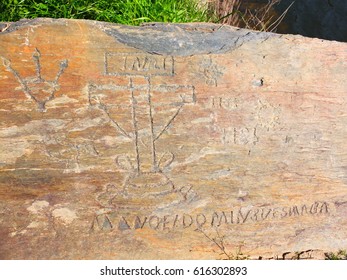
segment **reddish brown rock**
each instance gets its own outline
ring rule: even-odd
[[[347,247],[347,145],[345,140],[347,136],[347,45],[342,43],[240,30],[231,27],[205,24],[155,24],[137,28],[89,21],[39,19],[10,24],[0,35],[0,259],[213,259],[238,257],[241,243],[243,256],[281,256],[287,252],[336,251]]]

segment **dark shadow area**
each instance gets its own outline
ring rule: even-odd
[[[314,37],[329,40],[333,40],[347,42],[347,0],[296,0],[287,13],[277,30],[278,33],[283,33],[298,34],[309,37]],[[278,14],[282,14],[293,1],[294,0],[282,0],[276,7]]]

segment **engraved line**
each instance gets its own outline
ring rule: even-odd
[[[92,106],[92,100],[91,102],[92,96],[92,92],[95,92],[96,88],[97,88],[95,84],[90,84],[92,83],[88,84],[88,92],[87,90],[88,94],[88,101],[91,106]]]
[[[167,66],[166,65],[166,59],[168,58],[164,58],[163,61],[163,68],[165,71]]]
[[[127,65],[127,60],[128,60],[127,56],[125,56],[123,68],[123,69],[121,70],[126,71],[127,67],[126,69]]]
[[[259,137],[257,135],[257,127],[255,127],[254,130],[253,134],[255,138],[255,140],[253,142],[254,146],[258,141],[259,143]]]
[[[151,133],[151,137],[152,161],[152,167],[153,171],[157,171],[158,170],[158,166],[156,156],[155,138],[154,133],[154,122],[152,109],[151,94],[151,81],[150,77],[147,77],[148,87],[148,95],[149,111],[150,125]]]
[[[225,146],[226,143],[226,130],[227,129],[223,128],[222,142]]]
[[[106,214],[105,217],[102,227],[103,230],[104,228],[104,227],[105,222],[106,220],[108,227],[109,225],[112,230],[113,226],[110,219]]]
[[[131,70],[135,71],[139,71],[140,67],[141,69],[141,64],[139,59],[140,58],[136,57],[135,61],[133,61],[132,65]],[[137,65],[137,70],[136,67],[136,63]]]
[[[137,72],[109,72],[105,75],[110,76],[120,77],[124,76],[128,77],[130,76],[135,77],[139,77],[143,78],[144,75],[138,74],[135,73]],[[151,76],[170,76],[170,77],[174,75],[170,73],[152,73]]]
[[[150,68],[149,64],[149,60],[147,56],[146,55],[144,62],[142,66],[142,69],[146,71],[149,71],[149,66]]]
[[[40,60],[41,54],[40,52],[36,47],[35,50],[32,56],[36,66],[36,70],[37,76],[39,81],[42,82],[43,80],[42,81],[41,70]]]
[[[166,130],[168,130],[168,129],[170,125],[180,112],[184,105],[185,104],[181,104],[178,110],[177,111],[169,121],[164,127],[154,140],[155,141],[157,141]]]
[[[171,75],[174,76],[175,74],[175,61],[173,56],[171,56],[172,64],[172,70]]]
[[[128,85],[124,86],[115,85],[115,84],[97,85],[93,84],[93,87],[98,90],[129,90],[129,86]],[[148,90],[148,85],[133,85],[133,89],[138,90]],[[143,77],[142,75],[141,77]]]
[[[195,87],[196,86],[192,86],[193,96],[193,103],[196,104],[197,100],[196,92]]]
[[[138,129],[136,115],[136,101],[134,95],[133,81],[132,78],[129,78],[129,86],[131,93],[132,114],[132,119],[134,131],[134,143],[136,155],[136,170],[139,175],[140,172],[140,159],[138,141]]]
[[[33,100],[38,104],[40,103],[36,98],[28,87],[26,83],[21,77],[17,71],[13,69],[11,65],[11,61],[3,57],[2,56],[3,64],[6,68],[6,69],[12,73],[20,84],[22,88],[22,89],[27,96]]]
[[[237,144],[237,131],[235,127],[234,129],[233,138],[234,144]]]
[[[60,77],[64,72],[65,70],[68,66],[68,60],[66,59],[60,62],[60,67],[59,72],[58,72],[54,81],[55,84],[57,84]]]
[[[89,232],[93,232],[95,229],[95,225],[96,223],[99,228],[99,224],[97,219],[97,215],[95,215],[92,222],[91,226],[89,230]]]
[[[108,112],[107,106],[103,103],[101,102],[99,98],[97,98],[97,99],[99,106],[98,106],[108,117],[112,124],[114,124],[121,134],[126,137],[130,139],[132,139],[132,137],[119,125],[117,121],[112,118],[109,111]],[[89,84],[88,89],[88,94],[89,104],[92,104],[91,100],[92,94],[93,93],[95,93],[95,90],[99,88],[94,85],[95,84]]]
[[[11,61],[2,57],[3,63],[7,70],[11,72],[15,77],[20,84],[24,93],[36,103],[38,107],[39,111],[45,111],[45,107],[46,103],[54,99],[56,91],[59,89],[58,81],[60,77],[64,72],[64,71],[68,66],[68,60],[63,60],[60,64],[60,68],[58,72],[54,81],[48,82],[42,78],[41,71],[41,66],[40,61],[41,53],[36,47],[32,57],[35,64],[37,79],[35,82],[46,82],[50,84],[52,88],[49,92],[49,96],[45,99],[41,101],[37,99],[29,88],[26,82],[26,79],[23,79],[16,70],[13,69],[11,65]]]
[[[47,97],[44,101],[40,102],[42,103],[43,110],[45,108],[45,104],[50,101],[54,99],[55,98],[55,94],[58,89],[59,89],[59,85],[58,82],[60,77],[64,72],[65,70],[68,66],[68,60],[64,60],[62,61],[61,61],[59,70],[54,81],[52,83],[53,87],[49,97]],[[44,81],[43,79],[42,81]]]
[[[188,85],[156,85],[158,86],[153,86],[153,91],[166,92],[174,92],[180,89],[189,89],[194,90],[194,86]]]
[[[164,166],[160,169],[162,169],[171,165],[175,158],[175,155],[171,152],[167,152],[163,154],[159,160],[158,165],[159,167]],[[162,161],[166,159],[164,158],[168,153],[171,157],[171,159],[167,160],[162,164]],[[165,162],[165,165],[162,165],[164,164]]]
[[[120,132],[122,134],[128,138],[131,139],[133,138],[119,125],[117,121],[112,118],[109,111],[108,110],[106,105],[102,103],[99,103],[100,107],[99,108],[103,110],[107,115],[109,119],[116,127]]]
[[[105,75],[109,75],[108,68],[108,60],[107,56],[108,58],[108,54],[109,53],[105,52],[104,59],[105,74]]]
[[[192,102],[188,102],[184,100],[184,98],[180,93],[180,96],[182,100],[183,103],[191,103],[195,104],[196,103],[196,99],[195,88],[196,87],[192,86],[190,88],[192,91]]]

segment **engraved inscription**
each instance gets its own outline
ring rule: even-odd
[[[223,77],[223,69],[218,65],[212,61],[212,58],[209,58],[205,59],[200,63],[199,72],[202,73],[205,78],[205,83],[210,86],[215,86],[216,88],[218,84],[218,80],[222,75]]]
[[[210,100],[209,108],[217,109],[221,109],[230,110],[230,111],[235,110],[238,108],[239,108],[241,101],[239,98],[235,98],[231,97],[232,98],[220,97],[211,97]]]
[[[23,91],[27,97],[34,101],[37,105],[37,109],[42,112],[46,112],[46,104],[55,98],[55,93],[60,89],[59,80],[61,76],[64,72],[68,65],[68,60],[66,59],[60,62],[59,69],[54,80],[50,81],[47,80],[42,77],[41,65],[40,58],[41,60],[41,55],[40,51],[36,48],[32,56],[35,65],[36,71],[36,76],[32,77],[23,78],[12,66],[11,61],[3,57],[2,56],[3,64],[9,72],[11,72],[19,83]]]
[[[258,123],[257,125],[266,129],[269,130],[274,128],[280,124],[280,118],[281,108],[270,103],[266,100],[258,100],[258,102],[256,108],[256,113],[255,118],[257,119]]]
[[[236,128],[230,127],[232,128],[227,128],[222,130],[222,138],[221,140],[224,145],[226,144],[243,145],[251,144],[256,145],[256,144],[259,140],[259,138],[257,134],[257,128],[255,127],[251,128],[245,127]]]
[[[174,58],[171,56],[162,56],[149,54],[139,53],[117,53],[107,52],[105,55],[105,74],[113,76],[122,75],[145,75],[174,76]]]
[[[51,160],[65,164],[64,165],[64,173],[68,173],[72,172],[75,173],[79,173],[87,167],[83,166],[82,160],[84,156],[99,156],[99,152],[92,141],[84,141],[80,142],[71,140],[65,135],[51,135],[53,136],[48,136],[41,142],[45,147],[45,153]]]
[[[239,225],[251,223],[260,223],[268,221],[274,221],[289,218],[299,219],[305,216],[320,216],[329,214],[331,211],[332,204],[324,201],[318,201],[310,204],[297,205],[277,207],[246,207],[234,208],[222,211],[222,210],[217,211],[201,212],[196,214],[188,213],[177,213],[161,216],[152,214],[142,216],[129,214],[125,215],[110,211],[106,213],[101,213],[95,216],[91,228],[93,230],[137,230],[145,228],[149,228],[154,230],[165,231],[182,230],[191,229],[195,230],[203,228],[219,227],[225,225]]]

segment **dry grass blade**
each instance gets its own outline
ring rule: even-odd
[[[278,16],[275,11],[275,6],[282,0],[270,0],[264,5],[257,8],[246,8],[247,3],[244,3],[240,0],[213,0],[208,3],[209,9],[213,11],[214,16],[217,20],[218,23],[227,24],[239,27],[255,30],[267,32],[275,32],[277,28],[284,18],[288,11],[291,7],[295,1],[293,1],[290,5],[282,14]]]
[[[283,13],[268,27],[268,31],[271,32],[275,32],[277,28],[284,18],[289,10],[291,8],[295,1],[293,1]]]
[[[209,8],[213,10],[218,23],[227,24],[237,26],[240,20],[239,9],[240,11],[241,0],[230,0],[226,1],[222,0],[216,0],[214,1],[210,1],[209,6]]]

